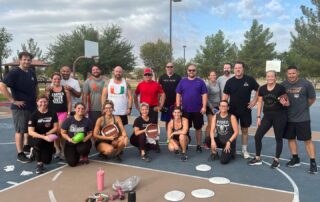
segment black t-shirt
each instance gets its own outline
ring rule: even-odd
[[[150,120],[150,117],[148,121],[145,121],[140,115],[139,117],[135,119],[133,126],[134,127],[138,127],[140,131],[141,130],[144,130],[147,126],[148,125],[152,123],[151,118]]]
[[[11,109],[21,109],[33,111],[36,110],[36,93],[37,81],[35,73],[30,67],[27,72],[18,67],[13,67],[8,73],[3,80],[3,83],[7,85],[10,89],[12,94],[13,99],[17,101],[24,101],[25,105],[21,108],[13,104],[11,105]]]
[[[52,112],[54,111],[49,110],[45,113],[42,113],[37,110],[33,112],[29,120],[28,125],[30,127],[34,127],[36,132],[43,135],[44,134],[45,134],[53,128],[54,124],[54,123],[58,123],[58,119],[56,113]]]
[[[174,74],[170,77],[166,74],[164,74],[159,78],[159,82],[163,89],[165,93],[166,97],[165,101],[164,106],[169,106],[174,105],[174,104],[176,100],[176,88],[181,79],[180,75]]]
[[[52,90],[50,90],[49,95],[49,108],[56,112],[66,112],[68,111],[67,98],[63,85],[62,88],[60,92],[55,92]]]
[[[68,136],[72,138],[76,133],[83,132],[85,135],[86,136],[88,132],[92,131],[92,125],[90,119],[84,117],[79,121],[77,121],[74,116],[67,118],[63,123],[61,129],[68,131]]]
[[[276,111],[282,111],[286,109],[281,103],[280,103],[278,98],[282,95],[286,94],[286,90],[285,89],[282,85],[278,84],[276,84],[274,88],[270,91],[267,88],[267,84],[261,86],[258,92],[258,96],[262,96],[263,98],[263,112]]]
[[[252,90],[257,91],[259,87],[259,85],[256,80],[252,77],[247,75],[243,75],[242,79],[238,79],[235,77],[230,78],[226,83],[224,90],[224,93],[229,95],[230,97],[230,113],[238,115],[247,110],[251,110],[247,107],[250,101],[251,95]]]

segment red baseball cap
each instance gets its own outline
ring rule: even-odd
[[[152,74],[152,69],[150,68],[145,68],[144,70],[144,74]]]

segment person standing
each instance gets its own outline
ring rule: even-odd
[[[176,88],[181,79],[181,77],[175,73],[174,72],[174,67],[173,63],[169,62],[166,66],[166,73],[160,76],[159,81],[159,82],[163,89],[166,96],[166,98],[163,109],[161,115],[161,121],[167,122],[166,123],[166,129],[170,120],[171,120],[172,110],[176,101]]]
[[[139,103],[147,103],[149,106],[149,112],[148,116],[149,116],[152,123],[157,124],[158,122],[158,112],[163,108],[166,96],[161,86],[158,82],[152,80],[153,73],[152,72],[151,68],[145,68],[144,71],[144,80],[138,84],[135,92],[134,99],[135,106],[138,111],[139,109]],[[140,96],[140,100],[138,102],[138,96]],[[160,103],[159,101],[160,98]]]
[[[234,74],[231,74],[231,72],[232,64],[230,63],[225,63],[223,69],[224,74],[218,77],[217,82],[220,88],[221,92],[221,98],[223,97],[223,93],[225,85],[227,81],[228,80],[234,76]]]
[[[71,95],[71,100],[73,113],[71,114],[73,115],[74,111],[75,107],[74,109],[75,104],[81,102],[81,98],[80,100],[81,94],[81,90],[80,86],[79,81],[71,77],[70,78],[71,72],[71,71],[70,67],[66,66],[62,66],[60,70],[61,77],[62,75],[61,85],[63,85],[65,89],[69,91]]]
[[[188,66],[187,71],[188,77],[181,80],[178,85],[176,91],[176,100],[177,106],[182,106],[183,112],[183,116],[189,120],[189,128],[194,127],[196,131],[196,138],[197,146],[196,151],[200,153],[202,152],[201,144],[202,134],[202,127],[204,123],[203,114],[206,114],[206,109],[208,97],[208,91],[205,82],[201,79],[196,76],[196,65],[192,64]]]
[[[244,74],[245,62],[237,61],[234,66],[234,77],[230,78],[226,83],[224,90],[223,100],[228,100],[230,97],[230,106],[229,113],[230,113],[236,116],[237,120],[240,120],[240,123],[242,135],[242,154],[245,159],[251,158],[247,151],[248,139],[248,129],[252,122],[251,109],[256,105],[257,101],[259,84],[257,82],[253,77]],[[251,95],[252,91],[256,91],[253,100],[251,100]]]
[[[83,88],[82,101],[87,107],[88,116],[94,128],[97,119],[102,115],[102,105],[101,101],[102,91],[105,83],[105,79],[101,76],[101,70],[97,65],[93,65],[91,68],[91,76],[89,76],[86,80],[83,85]]]
[[[285,88],[281,85],[276,83],[276,71],[267,71],[266,76],[267,83],[259,88],[258,95],[257,121],[258,127],[255,136],[256,157],[248,162],[249,165],[262,165],[262,161],[260,156],[262,148],[262,139],[272,126],[273,127],[276,143],[276,152],[274,160],[270,167],[275,168],[280,167],[279,159],[282,151],[283,143],[283,136],[287,122],[287,107],[284,106],[284,101],[286,94]],[[263,117],[261,120],[262,108],[263,106]]]
[[[315,148],[312,140],[312,136],[310,120],[310,106],[314,103],[316,99],[316,95],[315,90],[311,83],[305,79],[299,78],[299,72],[297,66],[289,66],[287,70],[287,79],[282,84],[286,89],[288,97],[288,101],[290,105],[288,109],[288,121],[286,130],[284,136],[285,139],[288,139],[288,143],[292,156],[291,160],[285,166],[292,167],[300,166],[300,159],[298,156],[297,141],[295,140],[304,141],[306,148],[306,150],[310,158],[310,167],[309,171],[312,175],[318,172],[317,165],[315,160],[316,156]]]
[[[19,56],[19,67],[13,68],[4,78],[0,83],[0,90],[3,94],[11,103],[11,108],[15,130],[15,140],[16,148],[18,153],[17,157],[17,161],[24,163],[30,162],[30,159],[26,157],[23,151],[23,146],[24,134],[28,132],[28,121],[32,112],[36,110],[36,99],[38,92],[38,85],[35,72],[30,68],[31,63],[32,59],[32,55],[27,52],[20,52],[18,58]],[[10,88],[10,93],[8,89],[8,88]]]
[[[132,104],[133,100],[132,95],[132,90],[130,85],[123,76],[123,70],[121,66],[116,66],[113,71],[113,78],[107,83],[105,85],[103,89],[101,99],[101,103],[105,103],[107,99],[112,101],[114,104],[114,110],[113,114],[120,117],[123,125],[127,125],[128,123],[128,115],[130,115],[132,110]]]

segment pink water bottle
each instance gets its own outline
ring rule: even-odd
[[[99,192],[102,192],[104,188],[104,169],[103,171],[100,167],[99,170],[97,172],[97,188]]]

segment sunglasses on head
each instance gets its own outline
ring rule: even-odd
[[[152,76],[152,74],[148,73],[146,74],[143,75],[145,76]]]
[[[194,69],[188,69],[188,72],[196,72],[196,70]]]

